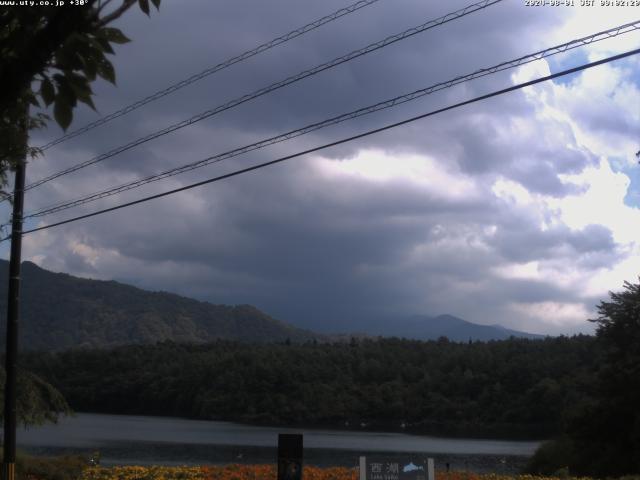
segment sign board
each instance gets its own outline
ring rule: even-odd
[[[278,480],[302,480],[303,456],[303,434],[278,434]]]
[[[363,457],[360,457],[360,475],[359,480],[435,480],[434,469],[434,462],[432,458],[418,460],[414,458],[390,458],[368,457]]]

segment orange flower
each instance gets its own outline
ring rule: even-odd
[[[207,480],[274,480],[277,476],[277,469],[275,465],[227,465],[223,466],[203,466],[202,470]],[[357,480],[357,470],[348,468],[341,467],[321,468],[313,466],[305,466],[303,473],[304,480]]]

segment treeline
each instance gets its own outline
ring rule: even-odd
[[[516,339],[489,342],[455,343],[445,340],[424,342],[396,339],[360,340],[337,344],[244,344],[221,341],[205,345],[190,345],[165,342],[150,346],[128,346],[107,350],[80,350],[55,353],[31,353],[22,357],[23,366],[42,376],[58,388],[75,411],[126,414],[166,415],[265,424],[322,426],[395,430],[448,435],[544,438],[562,431],[571,411],[587,400],[600,354],[593,337],[576,336],[534,340]]]

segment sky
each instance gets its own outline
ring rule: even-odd
[[[215,303],[255,305],[277,319],[322,332],[348,331],[378,318],[391,323],[407,316],[450,314],[471,321],[549,335],[591,333],[597,305],[626,281],[637,282],[640,269],[640,167],[634,153],[640,150],[640,58],[635,56],[469,105],[355,141],[147,203],[24,236],[23,258],[50,270],[89,278],[117,280],[151,290],[164,290]],[[637,19],[640,8],[589,6],[528,6],[521,0],[506,0],[281,89],[27,192],[27,212],[213,155]],[[84,107],[77,109],[70,131],[227,59],[348,5],[347,0],[238,0],[227,2],[163,0],[160,10],[149,17],[133,9],[115,24],[133,41],[116,49],[117,87],[101,81],[94,83],[98,113]],[[206,78],[116,120],[52,148],[28,164],[28,183],[354,50],[469,5],[471,1],[380,0],[370,6]],[[408,103],[60,213],[26,222],[29,229],[174,188],[331,142],[561,70],[639,47],[640,30],[434,93]],[[32,134],[32,145],[41,145],[63,133],[54,125]],[[8,219],[6,203],[0,213]],[[8,258],[7,244],[0,251]]]

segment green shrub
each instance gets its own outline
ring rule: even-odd
[[[572,465],[575,454],[573,444],[570,439],[564,437],[548,441],[541,444],[529,461],[526,468],[526,472],[535,475],[543,475],[556,476],[561,478],[569,476],[569,466]]]
[[[79,478],[83,470],[88,464],[87,460],[83,457],[70,455],[58,457],[42,457],[18,454],[16,464],[16,474],[17,480],[75,480]]]

